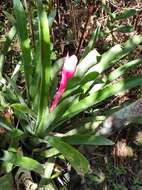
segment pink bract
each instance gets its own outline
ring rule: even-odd
[[[67,56],[66,56],[64,64],[62,69],[61,80],[58,91],[57,91],[51,104],[50,111],[51,112],[55,109],[58,103],[66,88],[68,80],[74,76],[76,69],[77,63],[78,61],[76,56],[74,55],[73,55],[69,57],[68,53]]]

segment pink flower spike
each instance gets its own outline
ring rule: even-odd
[[[68,80],[73,77],[76,70],[77,63],[78,61],[76,56],[74,55],[73,55],[69,57],[68,53],[66,57],[65,56],[65,61],[62,69],[61,80],[58,91],[57,91],[51,104],[50,111],[51,112],[55,109],[58,103],[66,88]]]
[[[67,78],[68,79],[72,78],[74,75],[76,68],[77,64],[77,60],[78,61],[76,56],[74,55],[73,54],[70,58],[68,55],[68,53],[65,59],[65,61],[62,71],[62,75],[65,75]]]

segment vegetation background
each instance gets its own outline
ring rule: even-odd
[[[46,0],[42,1],[24,0],[0,1],[0,112],[0,189],[9,190],[18,190],[22,189],[31,190],[37,189],[58,190],[93,190],[97,189],[102,190],[142,190],[142,119],[141,121],[142,111],[141,87],[142,81],[142,0],[137,0],[133,1],[129,0],[81,0]],[[63,72],[65,58],[68,53],[70,56],[75,55],[78,60],[78,64],[73,78],[68,81],[68,84],[60,99],[56,108],[51,113],[50,108],[52,102],[59,87]]]

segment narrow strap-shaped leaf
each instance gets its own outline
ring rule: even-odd
[[[52,136],[48,137],[48,142],[54,147],[60,151],[64,156],[71,164],[74,168],[79,174],[84,174],[88,172],[89,167],[89,163],[87,159],[77,150],[73,147],[60,139],[61,138],[55,137],[50,137]]]
[[[134,87],[138,86],[142,84],[142,75],[138,75],[138,76],[131,77],[127,79],[119,81],[116,82],[107,86],[106,86],[100,90],[93,94],[92,94],[78,102],[73,103],[66,112],[63,117],[60,118],[60,120],[67,118],[69,119],[70,118],[81,112],[90,107],[100,102],[101,101],[105,100],[107,98],[113,96],[111,95],[116,95],[118,92],[133,88]],[[62,107],[62,103],[58,106]],[[60,109],[59,107],[58,109]]]
[[[47,15],[43,7],[42,2],[41,0],[36,0],[37,4],[39,20],[39,33],[40,51],[40,55],[39,53],[40,58],[39,62],[41,69],[41,80],[39,96],[39,105],[38,112],[37,127],[36,131],[37,133],[41,133],[44,127],[44,120],[47,115],[45,117],[45,112],[48,113],[49,99],[49,92],[51,76],[51,68],[50,57],[51,53],[50,46],[51,46],[50,41],[50,35],[49,26],[48,22]]]
[[[98,60],[97,60],[100,55],[97,51],[98,50],[94,49],[93,50],[89,52],[83,60],[78,64],[77,69],[75,75],[75,76],[80,77],[80,80],[82,76],[83,77],[86,72],[93,66],[96,64],[97,64]]]
[[[117,30],[122,33],[129,33],[134,31],[134,29],[132,25],[120,25],[118,26],[117,26],[116,30]]]
[[[21,46],[22,54],[23,63],[24,67],[24,71],[26,82],[27,87],[27,91],[29,90],[30,82],[31,84],[32,70],[32,64],[31,53],[30,40],[28,35],[27,26],[27,18],[25,12],[25,11],[22,4],[20,0],[13,0],[13,6],[14,12],[16,19],[16,25],[17,31]]]
[[[55,158],[52,157],[51,159],[50,157],[46,163],[44,163],[44,167],[45,169],[43,177],[40,181],[39,186],[43,187],[43,186],[51,183],[50,179],[51,181],[51,175],[52,175],[55,164]]]
[[[138,35],[133,37],[123,44],[118,44],[113,47],[109,50],[107,52],[103,53],[101,59],[99,63],[89,69],[88,74],[89,72],[93,72],[95,71],[101,73],[108,68],[115,62],[125,56],[131,51],[138,45],[142,43],[142,35]]]
[[[90,133],[95,134],[96,130],[101,123],[105,120],[106,116],[98,116],[91,114],[91,116],[82,118],[81,120],[77,120],[76,118],[76,120],[71,122],[71,124],[69,124],[66,128],[66,125],[64,129],[67,131],[64,135],[65,136],[80,135],[80,134],[83,135]],[[61,124],[59,123],[58,123],[59,125]],[[57,127],[57,124],[56,125]]]
[[[56,148],[51,148],[47,150],[41,152],[40,156],[45,158],[49,158],[55,156],[60,153]],[[39,153],[38,154],[39,156]]]
[[[104,137],[100,136],[95,136],[95,134],[87,134],[85,135],[74,135],[62,137],[61,139],[66,142],[70,144],[78,144],[93,145],[113,145],[114,143],[110,140]]]
[[[98,58],[99,54],[93,50],[89,53],[87,55],[79,64],[76,71],[75,76],[74,78],[69,81],[68,85],[68,89],[70,89],[77,85],[79,82],[83,80],[84,76],[92,72],[102,73],[104,71],[117,61],[124,57],[138,45],[141,43],[142,43],[142,35],[137,35],[130,39],[126,42],[122,44],[118,44],[113,47],[106,52],[102,54],[102,55],[99,62],[98,63]]]
[[[132,61],[131,61],[121,66],[110,73],[107,78],[109,81],[115,80],[116,79],[120,76],[126,73],[127,70],[132,69],[132,68],[137,66],[138,65],[142,63],[142,59],[137,59]]]

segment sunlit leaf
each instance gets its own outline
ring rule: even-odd
[[[83,134],[81,135],[85,135],[89,133],[95,134],[97,128],[100,124],[101,123],[105,120],[106,116],[98,116],[91,114],[91,116],[83,118],[79,120],[73,122],[69,125],[68,130],[64,135],[67,136],[78,135]],[[56,125],[56,126],[61,124],[59,123],[57,124]],[[70,129],[71,127],[71,131]]]
[[[60,153],[56,148],[51,148],[47,150],[41,152],[41,156],[46,157],[44,158],[49,158],[54,156]]]
[[[110,81],[117,79],[118,77],[126,73],[126,71],[133,68],[142,63],[142,59],[137,59],[132,61],[131,61],[127,63],[126,63],[113,71],[107,76],[107,79]]]
[[[45,112],[45,110],[47,114],[48,110],[48,105],[49,101],[48,97],[50,97],[50,91],[49,93],[51,74],[51,64],[50,59],[51,53],[51,49],[50,34],[48,21],[46,12],[45,11],[41,0],[36,0],[37,4],[39,20],[39,33],[40,51],[40,55],[39,53],[40,60],[39,64],[41,65],[41,80],[40,89],[38,93],[39,95],[39,101],[38,116],[36,129],[36,133],[40,133],[43,130],[44,126],[43,121],[44,123]]]
[[[113,96],[111,95],[116,95],[118,92],[133,88],[134,87],[141,85],[142,81],[142,77],[141,75],[139,76],[135,76],[131,77],[128,79],[122,80],[109,85],[96,92],[93,94],[92,94],[78,102],[74,102],[69,108],[64,115],[63,118],[61,116],[60,120],[67,118],[69,119],[70,118],[79,113],[83,111],[91,106],[92,106],[106,99],[107,98]],[[62,106],[62,104],[58,105],[61,106]],[[58,109],[60,109],[59,107]]]
[[[111,66],[112,64],[128,54],[131,51],[138,45],[141,43],[142,43],[142,35],[138,35],[133,37],[123,44],[122,45],[118,44],[113,47],[106,52],[102,54],[101,58],[99,63],[89,69],[88,73],[91,72],[97,72],[101,73],[102,72]]]
[[[90,51],[81,61],[78,65],[76,69],[76,71],[74,77],[70,80],[68,82],[67,91],[69,88],[69,90],[76,86],[80,83],[84,76],[90,68],[98,63],[98,59],[100,58],[100,54],[98,53],[96,49],[94,49]]]
[[[98,50],[94,49],[88,53],[82,61],[78,64],[77,69],[75,75],[75,76],[80,77],[82,77],[89,69],[90,68],[98,62],[97,56],[98,57],[101,55],[96,51]]]

